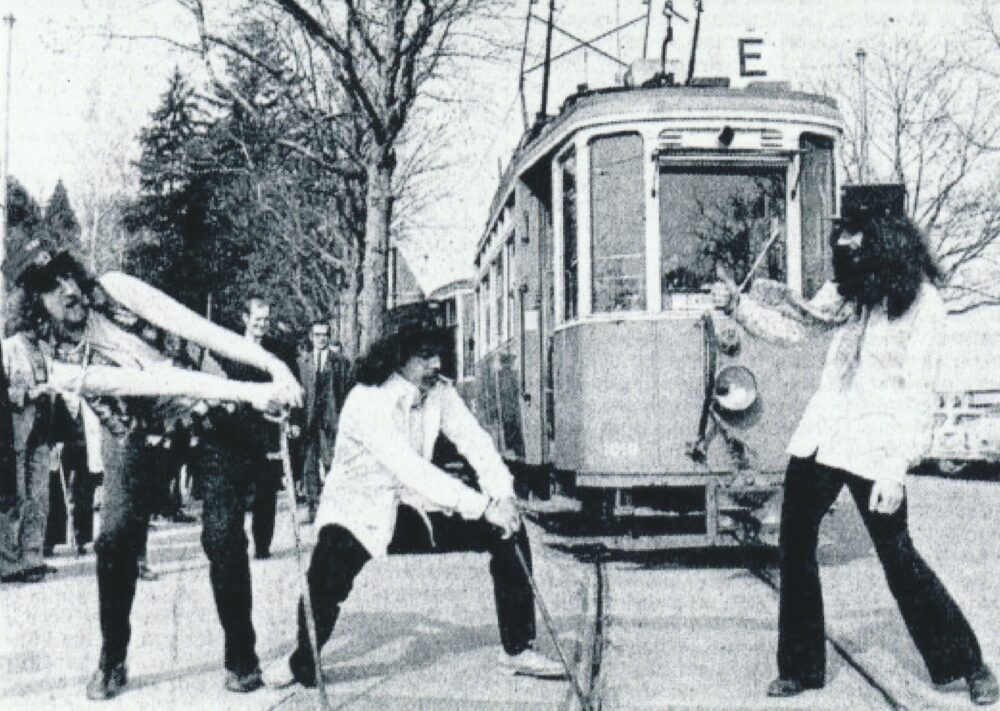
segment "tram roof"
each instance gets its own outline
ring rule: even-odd
[[[542,126],[529,128],[523,135],[517,149],[506,167],[492,201],[486,228],[477,245],[480,250],[496,214],[507,195],[514,178],[540,157],[554,148],[580,125],[606,117],[621,116],[622,123],[659,118],[681,117],[699,113],[712,114],[728,110],[741,114],[796,115],[821,119],[840,125],[842,120],[835,100],[829,96],[793,90],[782,82],[758,82],[742,88],[674,86],[643,88],[614,87],[587,91],[571,95],[563,104],[559,113]]]
[[[436,288],[428,295],[427,299],[441,300],[464,291],[471,291],[473,288],[473,280],[469,278],[463,278],[454,280]]]

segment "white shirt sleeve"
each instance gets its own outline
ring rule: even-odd
[[[508,498],[514,495],[512,475],[494,446],[493,440],[482,427],[453,387],[446,386],[442,395],[441,430],[475,469],[482,490],[493,498]]]
[[[424,497],[433,504],[472,520],[481,518],[489,502],[489,497],[472,489],[420,456],[410,443],[407,433],[401,432],[393,421],[393,413],[396,403],[378,388],[361,386],[354,389],[348,399],[341,415],[341,436],[353,437],[392,474],[400,484]]]
[[[844,304],[833,282],[827,282],[809,302],[804,302],[782,285],[769,284],[763,289],[756,282],[750,294],[742,295],[733,317],[751,333],[768,341],[787,344],[800,342],[813,332],[822,331],[841,325],[844,321]],[[781,286],[781,292],[777,294],[777,286]]]

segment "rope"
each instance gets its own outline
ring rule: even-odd
[[[534,594],[536,604],[542,615],[545,626],[550,636],[568,678],[581,704],[581,711],[593,711],[589,700],[572,670],[565,654],[557,638],[553,622],[544,603],[529,566],[516,542],[513,547],[531,588]]]
[[[288,443],[288,423],[287,416],[282,416],[281,423],[280,451],[283,470],[284,488],[288,499],[296,557],[299,573],[299,581],[306,621],[306,626],[314,661],[314,671],[318,695],[317,708],[321,711],[331,711],[323,677],[318,640],[308,579],[308,568],[304,563],[302,554],[303,548],[298,528],[297,504],[295,492],[295,488]]]

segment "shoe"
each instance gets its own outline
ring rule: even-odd
[[[45,579],[45,566],[23,570],[0,577],[0,583],[36,583]]]
[[[55,555],[54,551],[54,547],[50,546],[44,546],[43,549],[42,554],[44,558],[49,558]]]
[[[824,684],[812,682],[808,683],[793,679],[778,678],[774,680],[768,685],[767,694],[770,697],[776,697],[780,698],[796,696],[806,690],[813,690],[822,688]]]
[[[225,684],[225,688],[230,691],[240,693],[246,693],[254,691],[264,686],[263,676],[259,667],[247,673],[241,675],[234,671],[228,669]]]
[[[255,552],[255,559],[259,560],[270,559],[271,555],[270,551],[266,550],[262,550],[264,551],[259,551]]]
[[[82,556],[86,554],[86,546],[85,544],[82,544],[78,545],[76,550],[77,556]]]
[[[298,682],[291,669],[290,663],[288,657],[284,657],[269,665],[263,672],[262,677],[264,684],[270,688],[280,689],[290,687]]]
[[[127,683],[127,667],[123,662],[106,671],[99,669],[93,675],[86,688],[86,695],[88,699],[95,701],[111,699],[121,693]]]
[[[991,705],[996,703],[1000,697],[1000,688],[995,677],[988,666],[984,665],[967,677],[969,688],[970,697],[973,703],[977,705]]]
[[[566,671],[560,663],[548,658],[534,650],[529,648],[516,655],[504,654],[501,658],[500,663],[501,667],[510,671],[515,675],[520,675],[548,679],[566,679]]]
[[[145,581],[155,581],[159,579],[159,574],[154,570],[145,564],[140,564],[138,567],[138,578]]]
[[[177,523],[191,523],[197,520],[194,516],[188,514],[182,511],[177,511],[170,516],[170,521]]]

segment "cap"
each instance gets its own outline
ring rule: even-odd
[[[2,272],[5,280],[10,284],[15,283],[30,266],[45,266],[58,254],[63,251],[59,249],[44,235],[32,235],[19,228],[14,228],[7,239],[7,251],[2,267]]]

